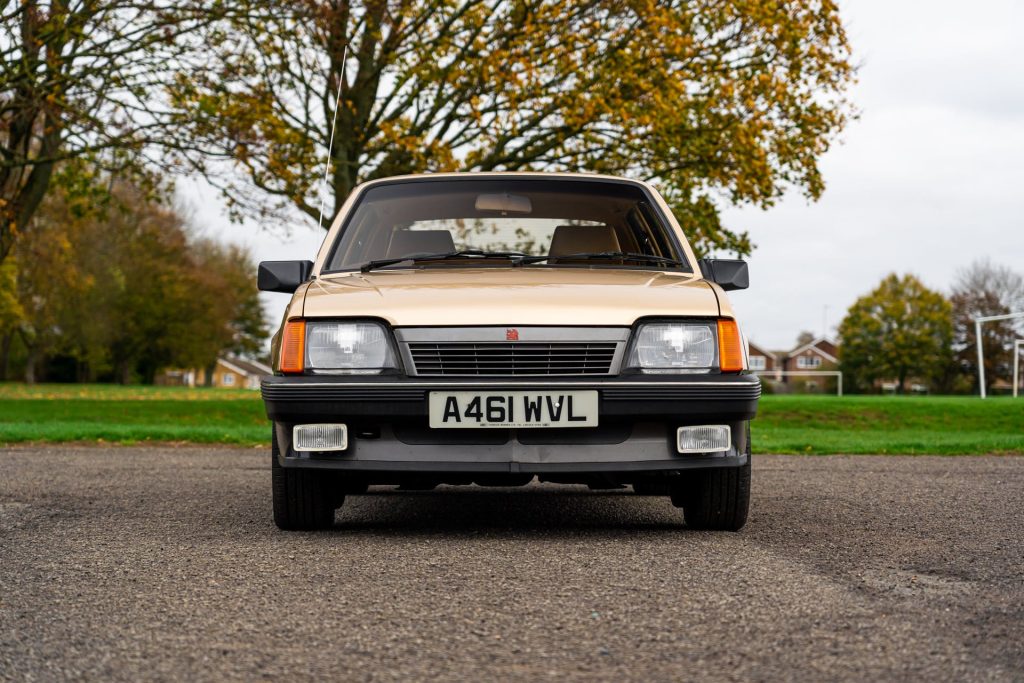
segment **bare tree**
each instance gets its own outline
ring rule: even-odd
[[[18,233],[31,229],[31,220],[54,179],[59,175],[64,190],[93,192],[95,185],[89,180],[104,171],[122,176],[144,170],[156,157],[149,154],[170,121],[161,93],[177,64],[200,44],[192,38],[197,28],[213,20],[216,15],[201,3],[185,0],[0,0],[0,262],[8,255]]]
[[[992,263],[989,258],[974,261],[970,266],[958,271],[951,295],[954,320],[954,347],[961,370],[972,377],[977,385],[977,367],[975,318],[1024,311],[1024,277],[1007,267]],[[1024,334],[1024,321],[1007,320],[987,323],[982,327],[982,342],[987,389],[998,379],[1009,379],[1011,374],[1013,341]]]

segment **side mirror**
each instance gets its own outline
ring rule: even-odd
[[[257,282],[259,291],[294,293],[298,287],[309,279],[313,268],[313,262],[306,260],[301,261],[264,261],[259,264]]]
[[[749,272],[748,265],[745,261],[737,259],[701,259],[698,263],[704,279],[718,284],[726,291],[745,289],[749,287]]]

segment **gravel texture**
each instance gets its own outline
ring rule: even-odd
[[[269,456],[261,451],[215,448],[115,448],[24,447],[0,451],[0,679],[13,680],[450,680],[1024,680],[1024,457],[755,457],[751,522],[741,533],[690,532],[667,499],[536,484],[524,489],[448,488],[426,493],[400,493],[384,488],[349,498],[329,533],[283,533],[271,525]]]

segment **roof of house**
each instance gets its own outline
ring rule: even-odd
[[[834,347],[838,347],[838,343],[827,337],[822,336],[788,353],[792,357],[798,355],[806,350],[811,350],[817,353],[826,359],[834,362],[838,362],[838,358],[821,349],[818,345],[823,342],[827,342]]]
[[[769,351],[752,342],[748,342],[749,346],[775,359],[795,356],[807,350],[812,350],[827,360],[834,362],[838,362],[838,358],[828,352],[821,349],[818,345],[823,342],[830,344],[834,347],[838,348],[838,342],[826,336],[822,336],[791,350],[779,350]]]
[[[777,358],[777,352],[768,351],[760,346],[753,342],[748,342],[749,347],[758,351],[774,359]]]
[[[240,374],[248,376],[260,376],[273,374],[272,368],[260,362],[236,357],[224,357],[217,359],[220,363],[229,369]]]

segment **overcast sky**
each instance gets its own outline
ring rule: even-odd
[[[730,208],[723,212],[729,226],[750,231],[757,248],[750,260],[752,289],[731,296],[749,338],[771,348],[789,348],[801,330],[832,333],[848,306],[890,272],[914,272],[931,287],[946,291],[958,269],[983,256],[1024,273],[1024,50],[1020,49],[1024,12],[1022,0],[980,0],[972,2],[901,0],[850,0],[840,4],[860,68],[859,83],[851,94],[862,115],[842,134],[842,142],[821,161],[827,188],[820,201],[810,204],[796,192],[772,209]],[[255,224],[229,225],[216,194],[195,182],[181,184],[181,194],[194,208],[196,221],[211,233],[249,246],[257,259],[313,258],[323,237],[317,229],[296,228],[289,237],[256,229]],[[267,303],[276,321],[288,296],[269,294]]]

